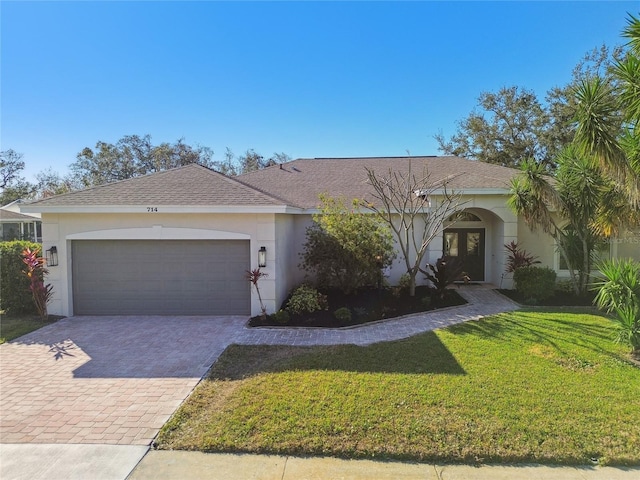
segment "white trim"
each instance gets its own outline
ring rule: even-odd
[[[463,196],[476,195],[509,195],[511,190],[504,188],[485,188],[465,189],[461,189],[451,188],[446,191],[448,195],[454,194]],[[444,195],[445,191],[444,189],[437,189],[429,191],[431,196],[436,195]]]
[[[65,240],[251,240],[250,235],[241,233],[212,230],[185,228],[168,228],[157,225],[147,228],[133,228],[100,230],[84,232],[67,235]]]
[[[23,211],[37,213],[129,213],[155,215],[165,213],[173,214],[196,213],[232,213],[236,214],[277,213],[302,213],[302,209],[285,205],[277,206],[166,206],[154,204],[151,201],[148,205],[142,206],[133,206],[119,205],[109,206],[101,205],[89,206],[85,205],[81,206],[40,206],[34,205],[27,207],[22,207]]]

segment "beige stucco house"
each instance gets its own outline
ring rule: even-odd
[[[545,264],[563,273],[551,238],[532,231],[506,207],[509,183],[518,170],[454,157],[402,157],[394,158],[357,158],[301,159],[231,178],[196,164],[46,199],[20,207],[23,212],[41,213],[44,250],[56,246],[59,265],[50,265],[48,281],[55,287],[49,312],[62,315],[141,314],[204,315],[254,315],[260,312],[259,300],[245,277],[246,270],[258,267],[260,249],[266,252],[266,277],[259,284],[268,312],[277,310],[291,289],[303,281],[306,274],[298,268],[306,228],[317,209],[321,192],[336,197],[367,199],[372,196],[366,168],[383,175],[390,170],[420,172],[426,169],[434,182],[449,178],[449,186],[462,195],[465,218],[454,225],[445,225],[444,233],[430,245],[426,260],[434,262],[444,250],[462,257],[472,271],[472,280],[507,287],[512,283],[505,271],[506,256],[504,244],[516,240]],[[640,258],[640,238],[630,233],[611,243],[609,254]],[[404,271],[398,258],[386,273],[392,285]]]

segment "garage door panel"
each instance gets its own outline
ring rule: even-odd
[[[249,267],[249,241],[130,241],[124,240],[106,241],[73,241],[72,249],[74,310],[76,314],[146,314],[199,315],[250,314],[250,285],[243,276]]]

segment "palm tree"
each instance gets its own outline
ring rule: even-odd
[[[614,183],[602,175],[600,169],[590,157],[583,155],[578,147],[571,145],[563,150],[556,160],[558,167],[555,178],[549,177],[542,165],[532,160],[523,164],[521,174],[513,179],[511,185],[511,196],[507,203],[515,213],[521,216],[532,230],[540,229],[551,236],[555,241],[560,254],[568,268],[575,293],[579,296],[587,292],[593,260],[593,253],[598,241],[616,229],[619,214],[613,208],[619,205],[614,202],[620,198]]]
[[[585,78],[576,90],[577,108],[575,119],[577,124],[575,139],[584,154],[593,156],[604,173],[622,187],[627,198],[636,209],[640,206],[640,20],[630,15],[622,35],[628,39],[628,50],[624,56],[615,60],[612,68],[606,77],[594,76]]]

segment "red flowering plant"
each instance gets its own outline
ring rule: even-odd
[[[52,296],[52,292],[53,288],[51,284],[44,284],[44,276],[48,274],[48,270],[44,266],[45,262],[44,258],[38,256],[39,251],[27,248],[22,252],[23,262],[27,266],[23,272],[30,280],[29,290],[32,294],[36,309],[39,315],[43,320],[47,318],[47,305]]]
[[[262,318],[265,319],[267,314],[266,313],[266,308],[263,303],[260,292],[259,288],[258,283],[260,279],[268,276],[268,274],[260,271],[260,268],[252,270],[246,270],[246,276],[247,280],[252,283],[255,288],[259,298],[262,314]]]

